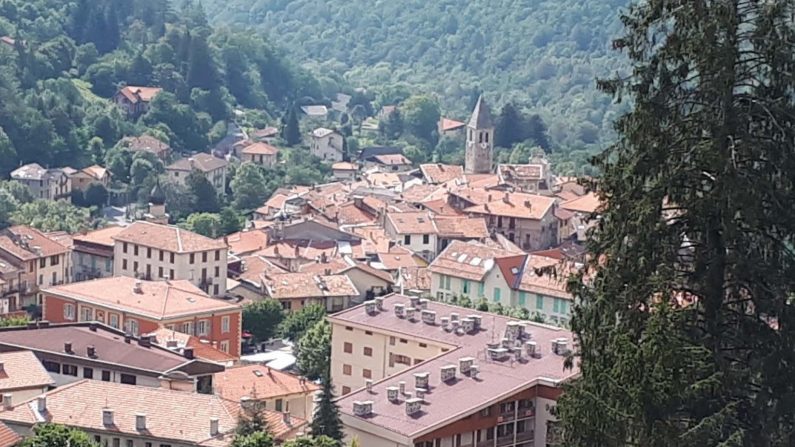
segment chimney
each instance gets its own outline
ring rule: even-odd
[[[142,289],[142,282],[140,279],[136,279],[134,283],[133,292],[137,294],[141,294],[143,292]]]
[[[510,204],[509,192],[505,192],[503,198],[503,202],[507,204]]]
[[[296,244],[294,251],[295,256],[296,258],[300,256],[300,247],[297,245]]]
[[[406,390],[406,383],[403,381],[399,381],[398,386],[399,393],[402,395],[404,395]]]
[[[405,315],[405,306],[404,304],[396,303],[394,306],[394,311],[396,316],[402,319]]]
[[[420,299],[421,298],[412,296],[411,298],[410,296],[410,306],[414,308],[418,308],[419,306],[419,301]]]
[[[407,319],[413,322],[415,321],[415,309],[414,307],[410,307],[405,309],[405,315]]]
[[[108,408],[104,408],[102,411],[102,422],[104,426],[113,426],[114,424],[114,414],[113,410]]]
[[[283,415],[283,421],[285,425],[289,427],[291,424],[290,412],[288,411],[284,411],[282,417]]]
[[[532,207],[531,202],[530,200],[525,200],[524,202],[524,206],[529,209],[533,208]]]
[[[424,298],[423,298],[419,300],[419,308],[423,310],[426,310],[428,305],[429,300]]]
[[[470,357],[463,357],[459,359],[459,369],[461,373],[466,375],[466,374],[470,373],[472,365],[474,364],[474,358]]]
[[[477,379],[479,374],[479,369],[478,365],[472,365],[470,368],[470,377],[474,379]]]
[[[143,431],[147,429],[146,422],[146,414],[142,413],[136,413],[135,417],[136,423],[136,430],[141,431]]]
[[[493,200],[492,197],[492,195],[490,194],[488,194],[487,201],[490,202]]]
[[[145,347],[151,347],[151,340],[150,336],[145,335],[141,335],[143,336],[140,336],[138,341],[140,346]]]
[[[365,382],[365,386],[368,393],[372,393],[373,381],[372,379],[366,379]]]
[[[423,388],[415,388],[416,398],[420,399],[424,401],[424,397],[427,392],[427,390]]]
[[[10,393],[4,393],[2,396],[3,400],[3,404],[5,409],[11,409],[13,406],[13,395]]]
[[[97,324],[96,322],[93,322],[89,323],[89,330],[93,332],[96,332],[97,330]]]
[[[183,356],[187,359],[191,360],[194,359],[194,349],[191,347],[187,347],[183,348]]]
[[[47,403],[46,401],[47,399],[45,395],[42,395],[37,397],[37,409],[39,413],[46,413],[47,411]]]
[[[391,387],[387,387],[387,396],[389,401],[395,403],[399,401],[399,389],[398,387],[390,386]]]
[[[279,256],[279,248],[280,247],[276,246],[274,248],[274,254],[277,256]]]
[[[210,436],[214,437],[218,435],[219,433],[219,419],[216,417],[211,417],[210,420]]]
[[[86,347],[86,350],[87,356],[91,358],[95,358],[96,356],[96,351],[95,346],[91,345],[90,345]]]
[[[66,341],[68,342],[64,342],[64,352],[70,354],[72,353],[72,345],[71,341]]]
[[[383,297],[376,297],[375,299],[375,303],[376,307],[379,311],[383,311],[384,310],[384,306],[383,304],[384,300]]]
[[[130,344],[132,339],[132,338],[131,334],[125,334],[124,338],[125,342],[125,343]]]

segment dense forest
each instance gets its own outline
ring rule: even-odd
[[[315,72],[324,86],[339,83],[337,74],[344,73],[344,80],[354,86],[382,91],[389,87],[438,94],[444,111],[458,118],[465,118],[473,91],[483,90],[497,106],[511,100],[530,113],[539,114],[547,124],[552,147],[564,151],[595,148],[613,138],[611,124],[618,111],[611,106],[611,99],[595,90],[595,78],[614,74],[622,66],[623,56],[610,52],[610,41],[621,30],[617,11],[628,4],[628,0],[472,0],[464,2],[449,0],[332,1],[322,0],[207,0],[205,5],[212,20],[220,24],[250,25],[289,51],[293,60],[301,61]],[[389,103],[390,94],[385,93],[379,99]]]
[[[34,161],[46,166],[70,165],[77,168],[104,160],[105,152],[126,135],[153,134],[179,151],[201,151],[226,134],[226,121],[235,106],[260,109],[261,126],[268,120],[267,111],[280,115],[284,105],[294,97],[318,95],[319,83],[303,71],[292,67],[262,38],[248,33],[211,29],[199,2],[177,3],[161,0],[0,0],[0,35],[6,38],[0,46],[0,173],[5,174],[21,163]],[[107,100],[123,85],[160,86],[166,91],[153,101],[151,110],[137,121],[128,119]]]

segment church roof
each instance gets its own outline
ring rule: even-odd
[[[494,127],[489,107],[481,95],[478,100],[467,126],[479,129],[486,129]]]

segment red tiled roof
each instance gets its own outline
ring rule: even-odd
[[[278,398],[298,394],[308,395],[319,390],[319,386],[302,378],[261,365],[250,365],[230,368],[213,376],[213,385],[217,394],[226,400],[237,402],[243,397],[247,397],[264,400]]]
[[[396,212],[391,212],[387,213],[387,218],[395,229],[398,234],[434,234],[438,233],[433,217],[430,213],[422,211],[417,212],[408,212],[404,213]]]
[[[4,423],[0,422],[0,447],[12,447],[17,445],[22,441],[22,437],[12,430]]]
[[[463,167],[459,165],[448,165],[435,163],[437,164],[421,164],[420,169],[426,181],[427,182],[433,184],[439,184],[447,182],[456,178],[462,177],[464,173]]]
[[[197,358],[224,364],[238,360],[238,358],[222,351],[214,347],[208,342],[197,337],[165,328],[160,328],[146,335],[155,336],[152,342],[175,352],[184,352],[185,347],[193,348],[195,358]],[[171,342],[176,343],[176,347],[168,346]]]
[[[139,101],[146,102],[150,102],[156,95],[162,91],[162,88],[152,87],[131,86],[127,86],[120,89],[119,93],[127,98],[130,102],[135,103]]]
[[[131,151],[138,152],[148,152],[156,154],[170,151],[169,145],[150,135],[141,135],[136,137],[126,137],[121,141],[121,145]]]
[[[590,192],[582,196],[565,202],[561,204],[561,208],[576,212],[589,214],[594,213],[599,209],[601,204],[599,199],[594,192]]]
[[[495,259],[511,257],[516,254],[474,242],[452,241],[433,261],[428,267],[431,272],[477,281],[481,281],[484,277],[495,265]]]
[[[136,221],[112,238],[116,241],[127,242],[177,253],[186,253],[215,250],[225,250],[227,246],[222,239],[215,240],[175,226],[164,225],[143,221]]]
[[[58,255],[68,252],[68,247],[62,245],[38,230],[30,227],[22,226],[15,226],[6,229],[4,233],[0,236],[0,249],[23,261],[33,260],[42,257]]]
[[[458,129],[464,127],[466,124],[462,122],[455,120],[447,118],[442,118],[441,121],[442,121],[441,126],[444,132]]]
[[[156,320],[166,320],[184,316],[215,312],[240,310],[239,306],[217,299],[212,298],[187,280],[153,281],[137,280],[131,277],[119,276],[67,284],[51,287],[45,290],[45,302],[47,294],[64,297],[81,302],[103,306]],[[136,281],[139,281],[140,291],[136,291]]]
[[[44,368],[32,351],[18,351],[16,352],[10,352],[0,353],[0,364],[2,364],[2,369],[0,369],[0,392],[6,392],[13,390],[36,388],[40,388],[55,384],[54,380]]]
[[[411,165],[412,162],[406,157],[402,154],[384,154],[380,155],[376,155],[370,158],[370,160],[373,160],[383,165],[392,166],[407,165]]]
[[[259,143],[254,143],[247,146],[242,149],[242,154],[253,155],[278,155],[279,149],[271,145],[261,142],[257,142]]]
[[[359,292],[348,277],[344,275],[319,275],[312,273],[286,273],[270,277],[266,284],[269,296],[275,299],[288,299],[326,297],[358,296]]]
[[[386,270],[397,270],[404,267],[416,267],[425,265],[424,261],[410,250],[397,244],[385,252],[377,252],[379,260]]]
[[[344,162],[337,162],[331,165],[332,170],[349,171],[354,171],[358,170],[358,166],[356,163]]]
[[[240,256],[250,254],[267,247],[269,238],[265,231],[257,230],[250,230],[234,233],[229,235],[224,238],[225,243],[228,244],[230,253]]]
[[[73,240],[77,242],[83,242],[111,247],[113,247],[115,242],[113,238],[115,236],[125,229],[124,227],[116,226],[111,226],[101,229],[90,231],[84,234],[78,234],[73,236]]]
[[[518,193],[510,193],[506,192],[501,195],[497,195],[495,199],[481,205],[477,205],[464,209],[465,212],[470,213],[520,218],[520,219],[541,220],[555,204],[555,198],[532,194]]]

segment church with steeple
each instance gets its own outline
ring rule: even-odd
[[[465,172],[473,174],[492,173],[492,166],[494,142],[494,133],[495,127],[493,123],[489,108],[481,95],[478,100],[474,109],[471,117],[467,124],[466,135]]]

